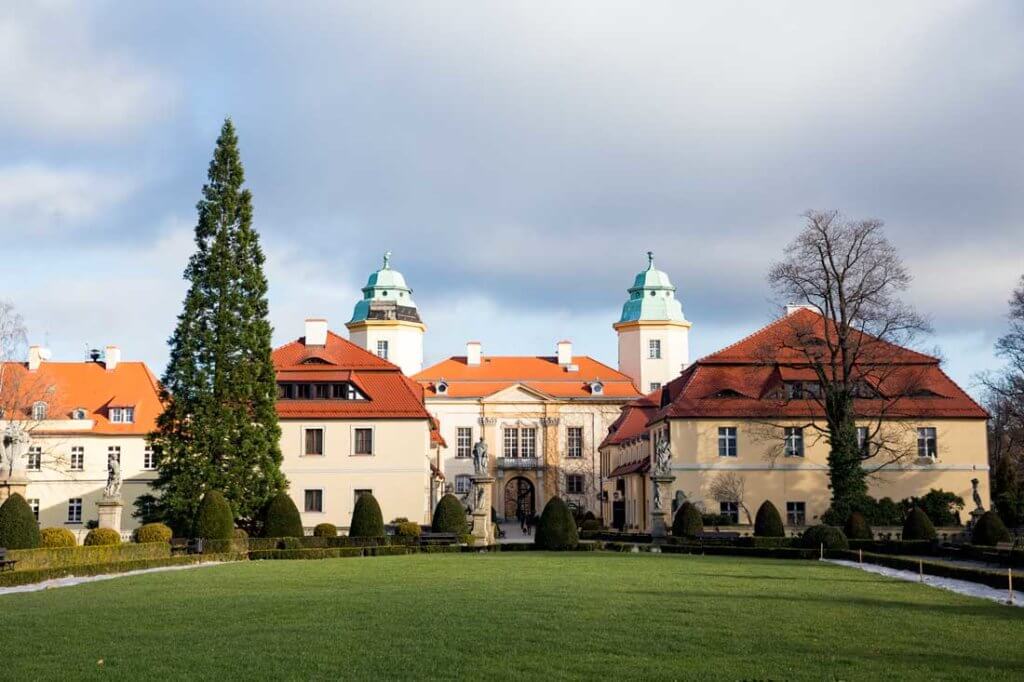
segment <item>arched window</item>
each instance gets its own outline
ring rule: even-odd
[[[43,401],[36,401],[32,407],[32,416],[33,420],[38,421],[44,420],[47,418],[48,408],[47,404]]]
[[[83,408],[77,408],[72,411],[72,419],[78,420],[82,420],[86,419],[86,410]]]

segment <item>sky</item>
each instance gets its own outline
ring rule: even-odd
[[[915,278],[905,297],[933,322],[926,349],[940,351],[950,376],[975,393],[975,374],[999,366],[992,343],[1006,328],[1007,299],[1024,270],[1024,4],[1016,2],[586,2],[217,3],[93,2],[5,3],[0,10],[0,293],[25,316],[31,342],[50,346],[56,359],[82,360],[86,348],[114,343],[161,374],[181,300],[200,190],[223,117],[235,121],[267,264],[275,344],[299,337],[304,317],[324,316],[339,333],[385,250],[408,280],[426,325],[426,363],[461,354],[468,339],[481,340],[485,354],[554,354],[556,340],[572,338],[576,352],[616,364],[615,320],[648,250],[671,277],[691,327],[691,357],[705,355],[753,331],[779,314],[765,273],[800,229],[807,209],[838,209],[851,218],[880,218]]]

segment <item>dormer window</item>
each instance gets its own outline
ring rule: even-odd
[[[83,420],[87,418],[87,411],[83,408],[77,408],[72,411],[72,419],[77,420]]]
[[[134,422],[134,407],[111,407],[109,410],[109,420],[111,423],[126,424],[130,424]]]
[[[603,393],[604,387],[603,383],[598,380],[590,382],[589,386],[590,390],[593,395],[602,395]]]
[[[443,378],[437,382],[435,389],[438,394],[446,394],[448,390],[448,384]]]
[[[32,419],[36,421],[41,421],[47,419],[48,410],[48,406],[46,402],[42,401],[36,401],[32,407]]]

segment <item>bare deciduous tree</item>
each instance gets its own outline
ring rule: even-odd
[[[751,513],[744,501],[745,497],[745,479],[736,472],[720,472],[708,483],[708,490],[711,497],[719,502],[735,502],[744,513],[748,524],[753,525]]]

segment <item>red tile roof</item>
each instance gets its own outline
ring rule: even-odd
[[[649,395],[628,404],[622,408],[622,412],[609,428],[609,433],[601,444],[601,448],[608,446],[621,444],[645,435],[647,423],[653,414],[657,412],[659,407],[657,402]]]
[[[326,346],[306,346],[304,336],[274,350],[272,357],[279,381],[350,381],[366,396],[366,400],[277,400],[277,412],[282,419],[297,418],[342,419],[397,418],[430,419],[423,403],[422,390],[419,385],[404,376],[397,366],[378,357],[332,332],[328,332]]]
[[[623,464],[612,470],[609,474],[609,478],[635,473],[645,473],[650,471],[650,456],[634,462]]]

